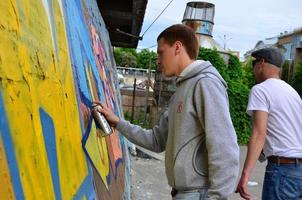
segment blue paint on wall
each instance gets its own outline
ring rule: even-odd
[[[52,119],[51,118],[41,107],[39,110],[43,133],[47,154],[48,159],[52,177],[53,185],[53,186],[55,190],[56,199],[62,199],[61,195],[60,184],[59,176],[58,171],[57,154],[55,135],[55,131]],[[83,199],[84,196],[89,197],[93,194],[94,194],[93,184],[91,174],[90,172],[89,174],[84,180],[78,190],[73,199],[78,200]]]
[[[107,77],[111,78],[114,71],[113,65],[114,61],[112,55],[109,37],[105,24],[100,14],[95,0],[62,0],[63,9],[65,21],[66,31],[75,86],[77,94],[77,99],[79,115],[81,117],[80,103],[84,103],[88,108],[93,100],[89,87],[86,69],[91,69],[93,78],[96,83],[97,89],[97,94],[100,100],[104,102],[104,95],[105,93],[97,66],[92,46],[92,39],[90,35],[90,20],[98,31],[100,37],[106,43],[103,47],[106,52],[107,61],[112,63],[105,67]],[[19,200],[25,199],[21,181],[21,176],[16,158],[17,150],[14,146],[12,135],[7,118],[5,109],[0,90],[0,136],[3,141],[9,169],[10,176],[12,180],[15,198]],[[40,120],[42,128],[46,152],[55,195],[56,199],[62,199],[62,194],[60,181],[56,143],[56,132],[53,120],[43,108],[39,108]],[[89,163],[89,159],[86,159],[88,174],[83,181],[74,195],[72,199],[95,199],[96,195],[93,183],[92,171]],[[49,8],[50,20],[54,42],[56,56],[59,61],[59,56],[57,50],[57,45],[58,39],[56,35],[56,23],[63,23],[55,21],[54,0],[45,0]],[[21,19],[26,19],[22,12],[26,10],[20,0],[17,0],[18,11]],[[83,118],[81,118],[82,135],[87,137],[87,131],[91,129],[91,124],[84,128]],[[112,175],[116,179],[124,179],[124,177],[117,177],[117,171],[109,173],[108,179]],[[122,157],[115,162],[116,170],[119,165],[124,162]],[[119,135],[120,142],[122,147],[123,156],[125,149],[122,136]],[[116,113],[120,113],[118,104],[115,102],[113,106]],[[125,185],[130,192],[130,184],[128,181]],[[90,19],[90,14],[95,17]],[[28,30],[28,27],[24,27],[24,30]],[[109,195],[112,191],[108,190]],[[88,11],[87,14],[82,12]],[[126,178],[130,178],[129,174]],[[22,27],[25,24],[21,23]]]
[[[8,164],[11,178],[13,186],[15,197],[17,199],[23,200],[24,198],[24,194],[23,189],[21,183],[18,166],[16,159],[13,143],[10,132],[9,125],[6,115],[6,112],[4,108],[4,104],[3,102],[1,90],[0,91],[0,115],[1,113],[0,122],[0,136],[2,139],[5,151]]]
[[[91,66],[91,69],[95,77],[97,77],[95,81],[96,81],[98,88],[100,90],[101,86],[100,77],[99,79],[98,73],[97,66],[95,62],[94,54],[92,48],[92,44],[91,39],[89,35],[90,31],[85,23],[83,16],[81,5],[79,1],[75,1],[69,0],[70,1],[65,1],[64,8],[66,12],[65,19],[66,17],[66,23],[67,33],[69,41],[69,47],[71,55],[71,60],[75,78],[78,82],[78,88],[85,97],[91,100],[91,96],[89,86],[87,83],[87,79],[86,74],[85,67]],[[98,92],[99,97],[102,101],[104,98],[103,91],[99,91]]]
[[[82,200],[85,195],[86,199],[96,199],[95,197],[95,193],[92,187],[92,181],[91,176],[87,176],[84,180],[79,189],[77,192],[77,194],[72,198],[75,200]]]
[[[95,200],[96,199],[95,196],[95,192],[94,192],[92,193],[91,194],[89,197],[86,198],[89,200]]]
[[[44,139],[47,155],[48,161],[50,168],[52,177],[53,187],[55,191],[56,200],[57,199],[62,199],[60,187],[60,183],[58,169],[57,156],[56,151],[57,153],[56,144],[55,131],[52,119],[51,118],[42,108],[39,108],[40,117],[43,133]]]
[[[111,50],[109,35],[104,22],[99,12],[97,4],[95,0],[63,0],[62,2],[69,48],[70,52],[70,57],[77,96],[79,115],[82,116],[81,110],[80,106],[84,104],[86,107],[90,107],[93,100],[87,77],[86,71],[92,70],[92,77],[96,84],[98,97],[101,101],[105,100],[105,93],[96,62],[98,62],[95,57],[93,49],[93,39],[90,34],[91,23],[96,29],[102,42],[106,57],[106,74],[109,79],[113,78],[112,73],[115,73],[114,65],[114,59]],[[81,124],[83,136],[82,141],[83,149],[87,156],[87,161],[91,161],[85,149],[85,142],[91,129],[91,115],[89,121],[84,123],[85,118],[81,117]],[[107,183],[114,179],[124,179],[125,177],[117,177],[117,167],[124,163],[123,157],[114,163],[116,167],[114,173],[110,161],[110,168],[111,172],[107,178]],[[126,172],[126,178],[124,194],[125,199],[130,199],[130,188],[131,184],[130,181],[129,164],[130,160],[128,158],[128,167]],[[122,152],[128,154],[128,151],[125,152],[123,137],[119,134],[119,141],[121,145]],[[119,104],[115,101],[114,106],[115,113],[120,114]],[[79,198],[83,195],[78,194],[75,198]],[[118,85],[114,85],[116,90]],[[89,173],[92,173],[90,168]]]

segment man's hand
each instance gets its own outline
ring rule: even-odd
[[[248,200],[251,199],[251,196],[247,189],[247,185],[249,178],[251,172],[263,148],[265,142],[267,126],[268,113],[264,111],[257,110],[253,110],[253,119],[252,132],[250,140],[248,146],[247,156],[244,165],[242,173],[242,175],[238,184],[236,192],[239,192],[241,197]]]
[[[251,198],[251,196],[248,190],[247,189],[247,185],[249,178],[246,174],[243,173],[238,184],[237,188],[235,192],[240,194],[241,197],[247,200],[250,200]]]
[[[104,104],[100,102],[92,102],[101,106],[98,106],[98,111],[102,113],[105,117],[110,125],[110,126],[115,127],[116,127],[120,120],[120,118],[114,114],[112,110],[111,110]]]

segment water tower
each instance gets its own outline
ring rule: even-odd
[[[195,32],[199,42],[200,46],[203,47],[212,49],[215,48],[218,50],[222,50],[222,47],[213,39],[212,34],[214,23],[215,9],[215,5],[211,3],[205,2],[188,2],[185,11],[182,23],[192,28]]]

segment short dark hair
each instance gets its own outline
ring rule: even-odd
[[[185,25],[181,24],[176,24],[167,28],[162,32],[158,35],[157,41],[158,41],[163,38],[168,45],[172,46],[176,41],[180,41],[183,45],[184,46],[186,51],[190,58],[196,60],[199,50],[199,46],[198,41],[193,30],[189,27]]]

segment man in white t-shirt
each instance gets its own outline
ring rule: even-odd
[[[254,72],[257,84],[251,90],[247,109],[247,113],[252,116],[252,132],[248,147],[248,151],[240,180],[238,184],[236,192],[239,192],[242,198],[247,199],[252,199],[247,189],[247,183],[250,177],[251,172],[260,154],[264,155],[268,160],[264,180],[262,195],[262,200],[296,199],[294,200],[302,199],[302,100],[296,91],[288,84],[280,79],[280,75],[281,67],[284,63],[284,59],[280,51],[275,48],[266,48],[252,52]]]

